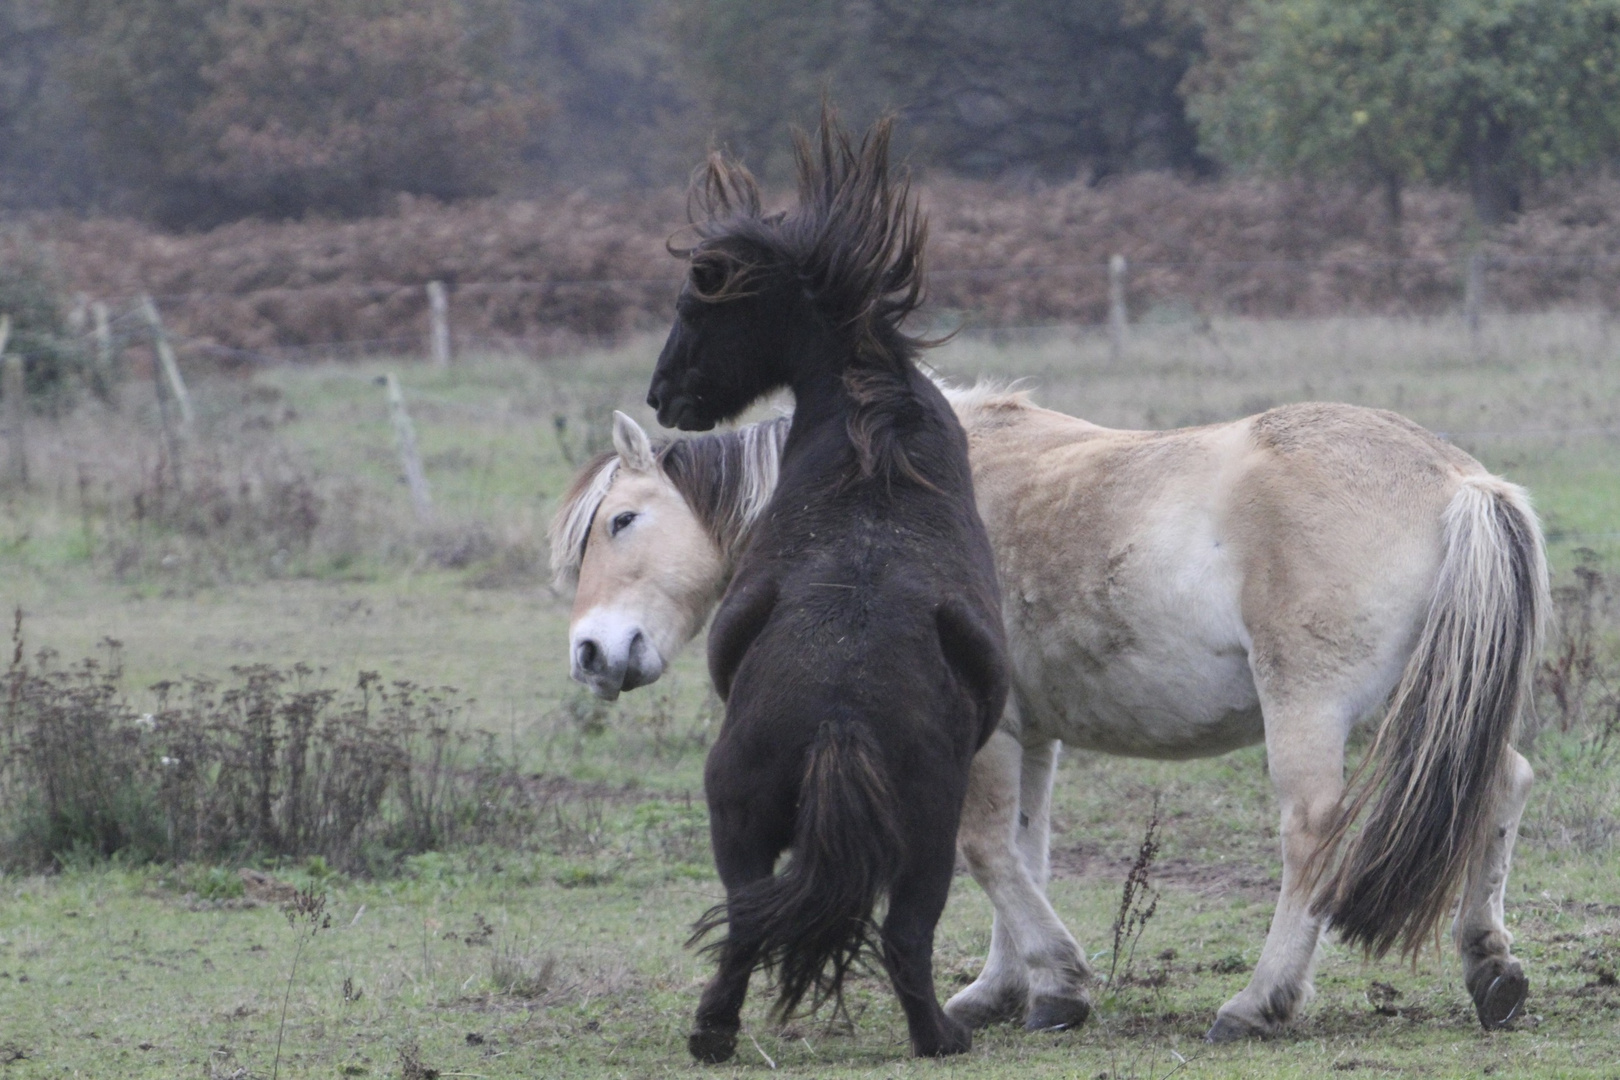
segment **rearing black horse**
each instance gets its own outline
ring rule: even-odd
[[[900,331],[900,322],[920,304],[924,226],[905,181],[890,184],[888,120],[877,125],[856,145],[825,112],[817,138],[795,135],[800,205],[790,213],[763,216],[757,185],[744,169],[714,154],[693,189],[695,246],[681,252],[692,264],[647,399],[664,425],[699,431],[736,415],[764,393],[787,385],[797,400],[777,487],[714,619],[709,638],[710,675],[728,710],[704,771],[713,849],[728,899],[699,922],[697,937],[724,924],[716,974],[703,993],[688,1047],[700,1061],[720,1062],[733,1055],[748,981],[756,965],[775,972],[778,1016],[840,997],[846,970],[868,946],[878,951],[904,1009],[915,1054],[938,1055],[967,1051],[971,1033],[941,1010],[932,985],[932,939],[952,878],[956,834],[972,756],[994,730],[1006,696],[1005,649],[998,588],[988,541],[976,512],[963,431],[939,391],[912,363],[923,342]],[[882,928],[874,927],[874,908],[887,896]],[[786,848],[793,855],[781,874],[772,870]]]

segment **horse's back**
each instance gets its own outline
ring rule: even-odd
[[[1472,458],[1397,415],[1343,404],[1289,405],[1234,422],[1165,432],[1114,431],[1032,407],[965,411],[980,504],[1001,569],[1010,646],[1026,720],[1076,745],[1119,753],[1180,757],[1217,753],[1260,739],[1263,731],[1255,664],[1290,664],[1313,678],[1354,682],[1361,695],[1349,709],[1374,708],[1397,677],[1432,591],[1442,551],[1442,515],[1464,477],[1488,475]]]

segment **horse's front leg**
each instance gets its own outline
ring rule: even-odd
[[[977,980],[952,998],[945,1011],[972,1028],[1023,1016],[1030,1030],[1069,1027],[1083,1022],[1091,1010],[1085,987],[1092,976],[1079,947],[1044,896],[1048,865],[1049,802],[1057,744],[1048,742],[1027,748],[1005,730],[996,732],[974,760],[958,841],[970,870],[995,907],[989,958]]]
[[[1528,799],[1535,773],[1524,757],[1509,749],[1506,775],[1494,820],[1488,824],[1493,833],[1478,859],[1469,867],[1452,933],[1463,962],[1465,983],[1473,999],[1480,1022],[1487,1030],[1501,1027],[1517,1016],[1528,993],[1528,981],[1519,962],[1510,951],[1512,936],[1504,925],[1504,909],[1506,884],[1520,819]]]
[[[1206,1038],[1211,1043],[1280,1032],[1312,994],[1311,974],[1326,919],[1311,912],[1315,880],[1311,870],[1312,859],[1336,819],[1343,788],[1344,741],[1349,724],[1343,709],[1269,701],[1262,690],[1269,770],[1281,805],[1282,884],[1278,902],[1259,960],[1247,987],[1220,1007]]]

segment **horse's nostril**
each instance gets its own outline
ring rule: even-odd
[[[578,644],[576,652],[577,661],[580,668],[585,671],[594,671],[600,664],[602,653],[597,643],[590,639],[586,639]]]
[[[650,390],[646,399],[646,404],[657,412],[661,407],[660,399],[658,393],[654,390]]]

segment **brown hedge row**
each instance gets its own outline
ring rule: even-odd
[[[447,206],[404,198],[389,215],[354,222],[240,223],[197,234],[169,234],[126,220],[47,217],[25,223],[27,237],[44,245],[71,289],[115,301],[151,292],[192,352],[291,350],[293,356],[321,346],[412,348],[426,336],[425,281],[439,279],[451,286],[454,330],[461,341],[515,341],[543,352],[665,325],[679,269],[663,246],[685,219],[682,195],[669,191],[605,199],[578,193],[550,200],[488,201]],[[1454,309],[1460,299],[1463,261],[1477,240],[1464,197],[1426,189],[1407,194],[1402,229],[1392,231],[1379,194],[1342,185],[1247,181],[1200,185],[1149,173],[1106,184],[1023,189],[956,181],[932,182],[921,188],[931,219],[931,306],[945,318],[985,325],[1102,321],[1106,308],[1106,259],[1116,251],[1129,257],[1132,317],[1187,311],[1288,317],[1354,312],[1433,313]],[[1510,310],[1569,305],[1620,307],[1620,181],[1591,179],[1546,187],[1519,220],[1489,241],[1491,303]]]

